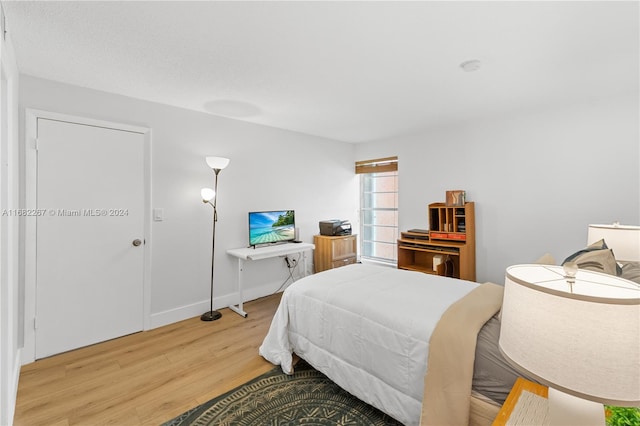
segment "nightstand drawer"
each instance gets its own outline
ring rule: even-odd
[[[355,236],[348,236],[344,237],[333,238],[331,241],[331,251],[333,259],[341,259],[345,257],[355,257],[357,248],[356,245],[356,240]]]
[[[353,257],[343,258],[345,259],[337,260],[332,262],[332,268],[335,268],[356,263],[356,258],[354,255]]]

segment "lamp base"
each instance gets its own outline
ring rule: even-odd
[[[549,424],[553,426],[605,426],[605,417],[603,404],[578,398],[550,387],[548,396],[549,404]]]
[[[199,318],[203,321],[214,321],[220,318],[221,318],[222,314],[220,312],[216,311],[209,311],[205,313]]]

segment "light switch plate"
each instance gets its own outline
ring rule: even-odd
[[[153,220],[156,221],[163,221],[164,219],[164,209],[162,208],[154,208],[153,211]]]

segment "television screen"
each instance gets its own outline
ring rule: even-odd
[[[295,217],[293,210],[283,210],[280,211],[249,212],[249,245],[252,246],[263,244],[270,244],[295,240]]]

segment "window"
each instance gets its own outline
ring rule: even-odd
[[[356,162],[356,173],[360,175],[360,248],[361,258],[395,264],[397,260],[398,216],[398,182],[397,157],[387,158]]]

